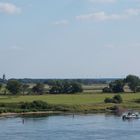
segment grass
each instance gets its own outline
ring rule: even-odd
[[[0,103],[12,103],[27,102],[31,102],[35,100],[41,100],[47,102],[51,104],[57,104],[74,105],[81,105],[85,104],[102,103],[104,101],[105,97],[111,97],[114,95],[112,94],[76,94],[72,95],[64,94],[65,95],[62,94],[58,95],[30,95],[26,96],[28,95],[22,96],[0,96]]]
[[[92,93],[79,93],[81,94],[67,95],[69,94],[51,95],[39,95],[13,96],[0,96],[0,103],[3,104],[17,104],[23,102],[32,102],[36,100],[40,100],[56,106],[58,106],[61,108],[63,108],[69,111],[77,111],[81,112],[85,111],[89,112],[96,111],[105,111],[106,109],[106,108],[114,106],[116,104],[105,104],[104,101],[105,98],[108,97],[112,98],[115,94],[110,94],[96,93],[90,94]],[[122,93],[121,95],[123,99],[123,103],[118,106],[131,109],[136,109],[140,110],[140,103],[133,102],[135,101],[133,100],[140,99],[140,93]]]
[[[35,100],[41,100],[47,102],[51,104],[60,104],[71,105],[75,105],[92,104],[103,103],[105,98],[108,97],[112,97],[116,94],[110,94],[96,93],[90,94],[86,93],[82,93],[80,94],[73,94],[67,95],[69,94],[52,95],[49,94],[45,95],[33,95],[17,96],[0,96],[0,103],[12,103],[27,102],[31,102]],[[140,99],[140,93],[135,93],[137,94],[131,93],[125,93],[121,94],[121,95],[123,99],[125,104],[126,103],[131,102],[136,99]]]

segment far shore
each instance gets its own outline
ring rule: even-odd
[[[18,113],[14,112],[1,113],[0,116],[1,117],[10,117],[23,116],[27,116],[34,115],[32,116],[43,115],[72,115],[83,114],[81,115],[86,114],[99,114],[97,113],[104,114],[110,114],[117,115],[122,115],[122,113],[125,113],[123,112],[130,110],[128,109],[124,109],[122,112],[120,109],[120,113],[118,110],[117,114],[116,113],[116,111],[106,110],[94,110],[86,112],[87,111],[82,112],[84,111],[79,112],[81,111],[76,112],[72,112],[58,111],[45,111],[29,112],[22,112]],[[139,113],[140,109],[134,109],[134,111],[138,111]]]
[[[83,112],[71,112],[57,111],[44,111],[30,112],[23,112],[19,113],[13,112],[2,113],[1,112],[0,117],[7,117],[18,116],[35,115],[33,116],[40,115],[62,115],[60,114],[64,115],[68,115],[83,114],[93,114],[102,113],[106,114],[104,113],[112,114],[114,114],[109,111],[103,111],[99,110],[101,111],[97,110],[99,111],[95,111]]]
[[[64,114],[64,112],[60,111],[41,111],[37,112],[30,112],[16,113],[13,112],[12,114],[12,112],[2,113],[1,112],[0,117],[4,117],[13,116],[28,115],[45,115],[58,114]]]

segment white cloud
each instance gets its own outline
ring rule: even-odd
[[[0,13],[12,14],[16,14],[21,12],[21,9],[15,5],[11,3],[1,3],[0,1]]]
[[[83,15],[77,16],[76,17],[77,20],[94,20],[98,21],[111,20],[117,20],[122,18],[126,18],[125,17],[123,14],[122,16],[117,14],[110,14],[110,15],[104,12],[105,11],[99,11],[101,12],[97,12]]]
[[[115,0],[89,0],[90,2],[95,3],[115,3],[117,1]]]
[[[76,16],[76,19],[79,20],[93,20],[98,21],[113,20],[128,19],[129,17],[138,16],[140,15],[140,9],[128,9],[124,11],[124,12],[120,14],[116,14],[112,13],[114,14],[109,14],[103,11],[91,13],[83,15]]]
[[[57,21],[52,24],[54,25],[68,25],[69,23],[69,21],[67,20],[59,20],[61,21]]]
[[[140,9],[135,9],[131,8],[129,9],[128,9],[125,11],[127,15],[132,16],[138,16],[140,13]]]

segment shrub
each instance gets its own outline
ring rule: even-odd
[[[34,101],[30,103],[26,102],[25,103],[21,103],[21,107],[19,108],[24,109],[40,109],[40,110],[44,109],[48,109],[50,106],[49,107],[48,103],[41,101]]]
[[[123,101],[122,97],[120,95],[116,95],[112,98],[105,98],[104,102],[107,103],[114,103],[119,104],[117,103],[122,103]]]
[[[140,103],[140,99],[135,99],[134,102],[136,103]]]
[[[105,87],[104,89],[103,87],[103,92],[106,93],[111,93],[112,92],[111,88],[107,87]]]
[[[121,96],[119,95],[115,95],[113,98],[113,103],[122,103],[123,101]]]
[[[107,103],[112,103],[113,102],[112,99],[107,97],[108,98],[105,98],[104,102]]]

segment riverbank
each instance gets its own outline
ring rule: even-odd
[[[49,115],[66,114],[72,114],[70,115],[77,114],[85,114],[106,113],[113,114],[115,113],[120,114],[130,109],[140,111],[140,108],[135,107],[131,108],[127,107],[122,104],[102,104],[84,105],[54,105],[44,104],[44,102],[38,101],[33,101],[38,103],[35,106],[33,102],[29,103],[15,104],[3,104],[3,108],[0,108],[0,117],[16,116],[34,115]]]
[[[55,115],[59,114],[63,114],[65,112],[57,111],[47,111],[45,112],[28,112],[16,113],[12,112],[14,113],[9,112],[5,113],[1,113],[0,116],[1,117],[6,117],[15,116],[19,116],[32,115],[49,115],[54,114],[52,115],[56,114]]]

